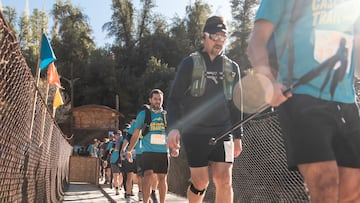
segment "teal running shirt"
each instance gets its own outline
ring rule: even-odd
[[[165,131],[165,125],[163,119],[162,113],[157,113],[151,112],[151,121],[148,133],[145,135],[143,135],[142,142],[142,151],[145,152],[152,152],[167,153],[168,151],[166,144],[167,142],[167,137]],[[145,110],[143,110],[139,112],[139,113],[134,124],[134,128],[138,129],[142,129],[144,125],[145,115]]]
[[[354,29],[356,24],[359,25],[360,1],[356,0],[329,1],[319,0],[311,0],[307,5],[300,17],[296,22],[293,32],[293,36],[289,38],[293,40],[294,46],[294,70],[292,83],[294,83],[302,76],[335,54],[338,48],[339,43],[342,38],[346,40],[346,47],[348,50],[348,62],[345,75],[340,81],[335,90],[333,99],[331,98],[330,85],[332,81],[337,65],[331,73],[329,81],[322,91],[320,91],[326,77],[327,71],[323,71],[320,75],[308,83],[300,86],[293,91],[294,94],[304,94],[323,99],[346,103],[355,103],[355,91],[353,86],[354,80],[354,58],[353,54],[354,44]],[[275,25],[274,36],[279,66],[279,81],[286,85],[288,74],[288,51],[286,47],[282,55],[279,53],[282,48],[289,25],[295,0],[262,0],[261,4],[256,15],[256,20],[265,19]]]

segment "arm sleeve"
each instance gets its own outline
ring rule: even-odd
[[[231,120],[232,126],[233,126],[238,122],[240,121],[242,117],[241,116],[242,113],[239,110],[235,105],[233,101],[231,100],[229,103],[230,108]],[[236,85],[239,81],[242,76],[242,75],[240,72],[239,66],[235,63],[233,63],[233,67],[235,72],[236,72],[236,79],[235,77],[234,85]],[[232,133],[235,138],[241,138],[243,135],[243,131],[242,127],[233,131],[233,133]]]
[[[186,57],[180,64],[176,73],[175,78],[172,84],[167,101],[167,118],[168,124],[167,131],[169,131],[173,129],[181,129],[181,118],[182,106],[181,104],[184,97],[189,89],[191,81],[193,66],[193,62],[191,57]]]

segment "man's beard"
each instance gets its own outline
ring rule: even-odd
[[[155,105],[151,105],[151,110],[156,113],[161,112],[162,111],[162,107],[160,105],[156,105],[155,107]]]
[[[211,49],[211,55],[220,55],[221,51],[222,53],[223,47],[222,46],[216,45]]]

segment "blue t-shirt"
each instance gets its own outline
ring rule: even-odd
[[[123,143],[123,138],[122,136],[116,140],[115,147],[111,154],[110,161],[110,163],[114,164],[115,162],[116,164],[119,158],[121,146],[122,141]]]
[[[143,139],[139,139],[135,146],[135,148],[134,148],[136,152],[136,155],[141,155],[143,153],[142,140]]]
[[[101,157],[101,145],[98,145],[97,148],[97,157]]]
[[[142,152],[143,148],[142,150],[142,135],[140,132],[139,138],[135,146],[136,155],[138,155],[142,154],[143,150]],[[136,120],[130,127],[128,131],[129,134],[132,135],[134,131]],[[129,142],[131,141],[129,140],[128,140]]]
[[[109,141],[107,145],[106,150],[109,151],[113,148],[113,143],[114,145],[113,141]]]
[[[87,151],[90,153],[94,153],[95,151],[95,149],[93,145],[89,145],[87,148]]]
[[[148,133],[145,135],[143,135],[142,142],[142,151],[145,152],[152,152],[167,153],[168,151],[166,144],[167,142],[167,137],[165,131],[165,127],[163,119],[162,113],[157,113],[151,112],[151,120],[152,122],[150,124]],[[134,128],[138,129],[142,129],[144,125],[145,115],[146,114],[145,110],[141,110],[137,116],[136,121],[133,125],[134,125]]]
[[[135,122],[136,122],[136,120],[133,124],[131,124],[130,128],[128,130],[128,134],[131,134],[132,135],[134,131]]]
[[[356,0],[332,1],[327,1],[313,0],[309,2],[296,22],[293,34],[290,38],[294,43],[294,61],[293,84],[302,76],[336,53],[341,38],[345,39],[349,55],[348,60],[348,65],[344,78],[336,87],[333,100],[338,102],[351,103],[355,102],[355,91],[353,86],[354,56],[352,55],[354,47],[354,27],[359,18],[359,9],[353,8],[360,8],[360,1]],[[274,31],[275,46],[277,51],[279,67],[279,79],[283,84],[287,84],[288,70],[288,51],[286,47],[283,54],[279,54],[285,40],[289,25],[295,0],[262,0],[261,4],[256,15],[256,20],[263,19],[270,21],[276,27]],[[319,76],[306,84],[300,86],[293,91],[294,94],[305,94],[326,100],[331,100],[330,86],[335,70],[332,70],[329,82],[321,93],[320,89],[326,77],[327,71],[323,71]]]

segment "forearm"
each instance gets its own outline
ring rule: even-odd
[[[256,38],[252,34],[252,36],[249,41],[249,44],[247,49],[247,53],[249,60],[251,64],[254,69],[258,67],[269,66],[269,56],[266,45],[267,45],[267,42],[263,40],[260,40]]]
[[[139,129],[135,129],[133,134],[128,145],[128,148],[127,148],[130,153],[134,148],[138,140],[140,131]]]
[[[123,142],[121,149],[121,151],[125,151],[125,150],[129,143],[128,140],[125,139]]]
[[[167,118],[168,124],[167,131],[169,131],[173,129],[180,129],[181,127],[181,122],[180,118],[182,108],[181,107],[184,96],[191,83],[193,63],[191,58],[189,57],[188,57],[181,62],[179,66],[173,82],[170,89],[169,94],[167,101],[167,113],[168,111]]]
[[[264,20],[259,20],[255,22],[255,24],[252,33],[251,33],[248,45],[247,52],[250,62],[253,68],[254,72],[263,74],[273,81],[275,81],[276,77],[272,71],[270,67],[269,59],[269,55],[267,47],[269,41],[272,35],[275,26],[271,24],[271,22]]]
[[[254,73],[259,73],[264,75],[268,77],[272,82],[276,81],[276,76],[272,70],[271,69],[269,62],[269,54],[266,46],[266,42],[255,42],[250,45],[249,44],[248,56],[253,69]]]

